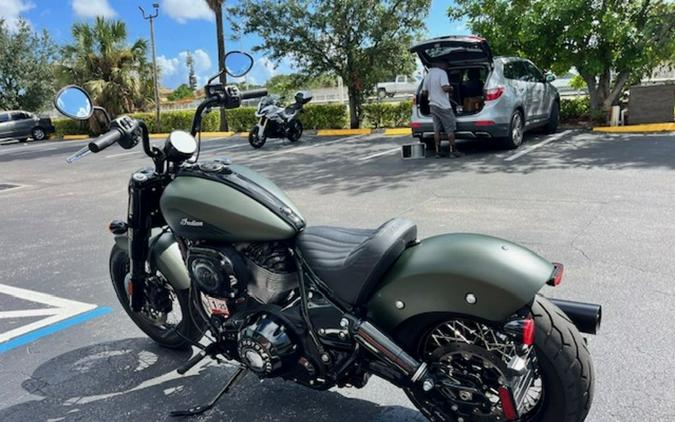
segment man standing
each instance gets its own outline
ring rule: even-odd
[[[431,114],[433,119],[436,158],[440,158],[440,149],[441,131],[444,130],[447,135],[450,145],[450,153],[456,157],[461,157],[463,154],[456,150],[454,131],[456,130],[456,119],[450,101],[450,95],[452,92],[452,88],[448,80],[447,72],[448,66],[444,63],[434,63],[424,79],[422,88],[423,94],[427,96],[429,100]]]

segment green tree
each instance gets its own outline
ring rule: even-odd
[[[667,0],[550,0],[546,1],[524,0],[515,1],[503,0],[456,0],[456,6],[450,8],[448,14],[453,19],[466,19],[469,27],[473,32],[487,38],[496,54],[521,55],[531,59],[540,66],[563,73],[574,66],[588,86],[591,108],[594,114],[602,114],[615,104],[626,85],[638,81],[643,77],[650,74],[658,64],[675,58],[675,3]]]
[[[78,84],[84,86],[97,104],[105,108],[113,115],[132,112],[146,108],[153,100],[151,66],[146,60],[147,42],[143,39],[137,39],[130,47],[127,43],[127,32],[124,22],[117,20],[108,20],[98,17],[93,25],[86,23],[75,23],[72,28],[73,43],[62,48],[63,59],[59,70],[62,82]]]
[[[284,74],[276,75],[268,79],[266,83],[266,88],[272,93],[284,96],[288,96],[299,90],[308,89],[313,89],[327,87],[333,87],[337,86],[336,77],[329,74],[323,74],[313,77],[298,73],[294,73],[290,74]]]
[[[39,33],[33,32],[28,24],[23,20],[19,21],[16,31],[10,31],[4,20],[0,19],[0,110],[15,109],[21,109],[29,111],[41,111],[46,105],[51,103],[55,91],[54,80],[53,64],[58,50],[46,31]]]
[[[192,89],[186,84],[182,84],[169,94],[167,98],[171,101],[175,101],[186,98],[190,98],[194,97],[194,93]]]
[[[197,79],[195,74],[193,57],[192,56],[190,52],[187,52],[186,59],[186,65],[188,69],[188,83],[189,87],[192,91],[196,90],[197,86]]]
[[[259,33],[263,43],[253,50],[267,52],[271,59],[278,62],[291,57],[304,74],[315,76],[327,73],[342,77],[349,94],[351,128],[360,126],[362,107],[366,95],[385,72],[406,73],[414,64],[413,59],[407,50],[413,40],[424,26],[423,19],[428,12],[431,0],[291,0],[287,2],[278,2],[274,0],[243,0],[229,10],[237,18],[231,20],[233,27],[247,33]]]
[[[221,71],[226,68],[224,62],[226,54],[223,19],[223,10],[224,0],[207,0],[208,6],[214,13],[216,20],[217,47],[218,55],[218,69]],[[227,131],[228,127],[226,111],[224,108],[220,108],[220,131]],[[220,82],[224,87],[227,83],[227,76],[226,72],[222,72],[220,76]]]

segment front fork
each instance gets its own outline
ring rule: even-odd
[[[265,133],[266,128],[268,120],[270,119],[264,118],[266,117],[261,117],[259,120],[257,127],[258,127],[258,136],[259,138],[263,138]]]
[[[129,183],[129,200],[127,221],[129,241],[131,274],[130,278],[131,286],[131,309],[135,312],[140,312],[145,301],[145,285],[148,274],[146,268],[149,252],[148,242],[153,225],[161,215],[158,208],[163,183],[162,178],[151,169],[142,169],[133,174]]]

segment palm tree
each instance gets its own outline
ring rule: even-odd
[[[224,70],[225,44],[224,37],[223,16],[222,11],[224,3],[224,0],[206,0],[210,8],[214,13],[216,18],[216,22],[217,42],[219,71]],[[220,112],[220,131],[227,131],[228,127],[225,110],[221,107]],[[221,84],[226,85],[227,80],[225,71],[220,76],[220,80]]]
[[[125,23],[119,20],[108,20],[98,17],[93,25],[86,23],[75,23],[72,28],[73,43],[64,47],[62,51],[63,61],[59,71],[64,83],[72,83],[84,86],[89,92],[96,104],[106,108],[113,116],[142,109],[152,100],[151,67],[146,61],[147,40],[137,39],[130,47],[127,43],[127,33]]]

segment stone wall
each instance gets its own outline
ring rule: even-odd
[[[630,89],[629,105],[628,106],[629,111],[628,124],[651,123],[670,122],[674,121],[675,97],[675,84],[664,84],[662,85],[635,86]]]

